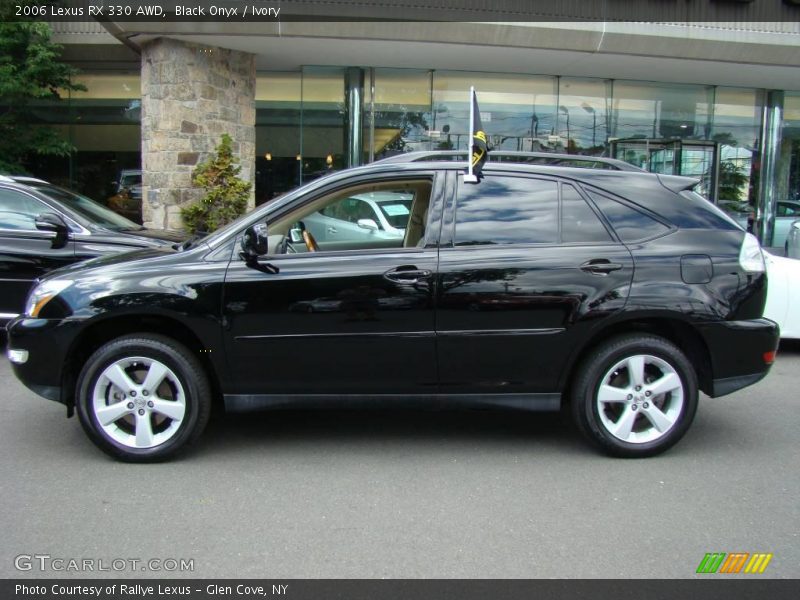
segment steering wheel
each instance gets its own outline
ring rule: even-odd
[[[302,234],[303,240],[309,252],[316,252],[320,249],[314,237],[306,228],[302,229]]]

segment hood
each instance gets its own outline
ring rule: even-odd
[[[62,267],[49,272],[43,279],[66,277],[74,278],[89,271],[109,270],[113,272],[116,268],[123,269],[136,268],[136,265],[145,261],[149,267],[156,261],[166,261],[180,253],[169,245],[145,248],[116,253],[95,258]]]
[[[186,233],[181,231],[154,229],[145,228],[145,229],[129,232],[121,232],[121,234],[130,237],[146,238],[156,240],[162,240],[171,244],[176,243],[180,243],[191,237]]]
[[[189,235],[180,231],[143,228],[139,230],[123,231],[114,231],[103,228],[96,227],[92,236],[93,240],[98,242],[115,244],[134,247],[170,246],[176,243],[180,243],[188,239]]]

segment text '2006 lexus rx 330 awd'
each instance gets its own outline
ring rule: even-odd
[[[533,410],[569,410],[582,434],[610,455],[633,457],[652,456],[672,446],[687,432],[697,408],[699,391],[716,398],[757,382],[770,370],[778,341],[777,325],[762,317],[767,287],[764,259],[757,240],[705,199],[691,191],[696,180],[646,173],[607,159],[594,169],[536,164],[487,163],[480,184],[465,183],[460,164],[434,154],[397,157],[321,178],[243,217],[205,239],[179,247],[147,249],[63,268],[42,279],[29,295],[25,312],[9,324],[8,355],[18,378],[33,391],[77,411],[85,432],[100,449],[124,461],[146,461],[167,458],[200,436],[217,401],[229,411],[359,401],[375,406],[383,399],[401,397],[442,406],[501,406]],[[393,227],[403,235],[382,235],[379,222],[365,223],[348,199],[374,197],[397,208]],[[338,233],[335,243],[317,238],[307,225],[321,213]]]

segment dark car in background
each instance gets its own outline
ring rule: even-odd
[[[762,317],[767,291],[764,256],[757,240],[715,206],[691,191],[697,180],[631,170],[610,161],[595,169],[536,164],[486,163],[480,184],[464,182],[462,165],[435,153],[397,157],[317,179],[192,244],[151,248],[68,267],[44,278],[30,294],[24,313],[9,324],[8,356],[19,379],[34,392],[77,411],[85,432],[100,449],[121,460],[144,462],[167,458],[201,436],[215,402],[232,411],[357,402],[372,406],[400,397],[430,406],[496,406],[530,410],[568,410],[587,439],[614,456],[645,457],[665,451],[686,434],[696,412],[700,390],[716,398],[758,382],[770,370],[778,342],[777,324]],[[331,243],[316,239],[303,220],[343,201],[367,194],[394,197],[409,207],[402,237],[354,235]]]
[[[138,224],[142,224],[142,170],[134,169],[121,170],[118,182],[114,182],[114,194],[106,200],[106,204],[110,209],[128,219]]]
[[[54,269],[83,260],[136,249],[169,246],[185,239],[184,233],[147,229],[120,216],[96,202],[77,193],[35,178],[0,176],[0,326],[23,311],[26,298],[34,282]]]

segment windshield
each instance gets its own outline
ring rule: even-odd
[[[137,173],[135,174],[126,174],[121,177],[120,186],[122,188],[131,187],[141,185],[142,175]]]
[[[143,227],[121,216],[91,199],[72,191],[49,184],[32,184],[31,187],[53,199],[58,200],[91,223],[115,231],[143,230]]]
[[[391,226],[397,229],[405,229],[408,221],[412,203],[412,199],[400,199],[388,201],[379,201],[377,204],[387,221]]]

